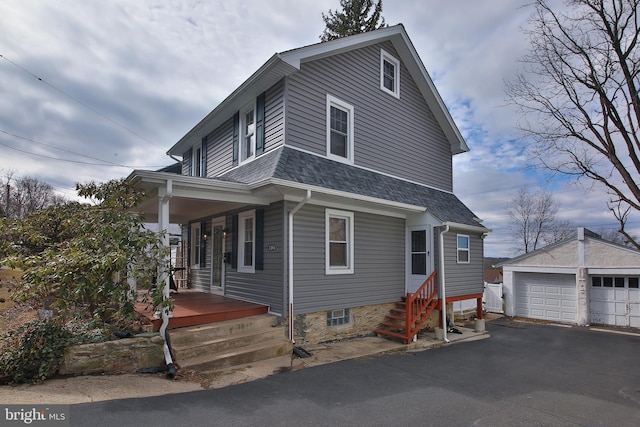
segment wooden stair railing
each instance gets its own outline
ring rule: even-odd
[[[381,322],[380,328],[374,330],[375,334],[387,336],[402,340],[405,344],[409,344],[416,336],[419,330],[425,325],[434,309],[438,308],[438,304],[435,298],[437,295],[437,290],[436,271],[434,271],[425,281],[415,293],[407,293],[406,297],[403,301],[396,303],[396,308],[391,309],[391,312],[386,317],[385,321]]]

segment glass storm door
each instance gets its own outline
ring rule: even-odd
[[[430,256],[430,230],[425,227],[412,227],[409,231],[409,244],[408,275],[407,292],[414,293],[424,282],[432,271]]]

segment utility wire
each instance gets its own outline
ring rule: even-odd
[[[31,152],[8,145],[0,142],[0,145],[16,151],[30,155],[54,160],[80,164],[115,167],[119,167],[129,169],[163,167],[159,165],[124,165],[88,156],[68,150],[60,148],[28,138],[13,134],[0,129],[0,132],[14,137],[45,146],[86,158],[97,161],[100,163],[68,159],[59,158]]]
[[[112,123],[121,128],[158,148],[163,148],[152,141],[139,134],[122,124],[102,113],[75,97],[65,92],[28,70],[7,58],[5,55],[0,54],[0,57],[22,71],[28,74],[49,87],[79,104]]]

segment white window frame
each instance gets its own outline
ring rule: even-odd
[[[192,162],[191,169],[191,175],[198,177],[202,176],[202,148],[199,146],[194,147],[192,151],[193,153],[191,161]]]
[[[385,92],[399,99],[400,97],[400,61],[390,54],[383,49],[381,49],[380,64],[380,88]],[[393,90],[389,90],[384,84],[384,63],[385,61],[389,63],[394,66],[394,73],[393,80],[394,86]]]
[[[239,134],[239,164],[243,164],[255,159],[256,147],[256,119],[257,121],[256,112],[256,105],[255,101],[243,107],[239,114],[239,125],[240,129]],[[246,131],[246,117],[249,112],[253,112],[253,129],[251,145],[252,151],[251,155],[246,155],[246,139],[248,135]]]
[[[354,107],[351,105],[331,95],[327,94],[326,107],[326,148],[327,158],[345,163],[353,164],[354,156]],[[347,157],[339,156],[331,153],[331,107],[337,108],[343,111],[347,112],[347,149],[346,147]]]
[[[199,269],[200,267],[201,245],[204,243],[201,240],[201,223],[197,222],[190,225],[190,235],[191,239],[190,246],[191,253],[190,262],[191,268],[195,269]]]
[[[354,213],[352,212],[330,209],[326,209],[325,214],[325,272],[327,275],[342,274],[354,274]],[[330,218],[338,218],[347,220],[347,239],[346,243],[347,247],[347,266],[330,266],[330,246],[331,242],[330,237]]]
[[[255,273],[255,264],[256,234],[256,219],[255,210],[249,211],[238,213],[238,258],[237,271],[244,273]],[[252,238],[252,265],[244,265],[245,255],[246,231],[247,233],[246,222],[247,219],[252,219],[252,228],[251,232]]]
[[[457,256],[457,263],[464,264],[469,264],[470,262],[470,243],[471,243],[469,235],[461,234],[457,234],[456,238]],[[459,239],[462,238],[466,238],[467,240],[467,248],[462,248],[459,244]],[[467,260],[460,260],[460,253],[462,252],[466,252],[467,254]]]

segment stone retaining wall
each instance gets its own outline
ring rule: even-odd
[[[163,347],[163,339],[158,333],[153,334],[145,334],[130,338],[99,343],[87,344],[69,347],[66,352],[59,371],[63,375],[80,375],[89,374],[134,372],[140,369],[165,366]]]

